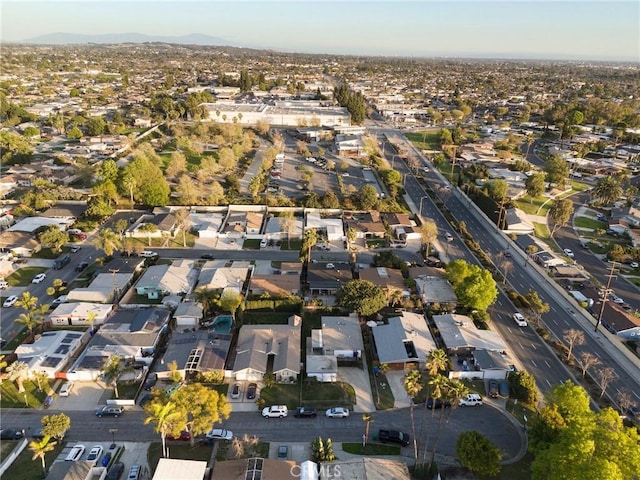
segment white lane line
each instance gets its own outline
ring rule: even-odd
[[[531,360],[532,365],[536,368],[538,368],[537,365],[534,360]]]
[[[551,368],[551,366],[547,360],[545,360],[545,363],[550,370]]]

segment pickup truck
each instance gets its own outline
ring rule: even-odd
[[[410,444],[410,436],[406,433],[400,432],[400,431],[380,429],[378,433],[378,440],[381,442],[396,443],[401,445],[406,446]]]

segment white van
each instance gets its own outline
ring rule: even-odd
[[[482,399],[482,397],[478,394],[469,394],[459,400],[459,405],[462,406],[479,406],[483,404]]]

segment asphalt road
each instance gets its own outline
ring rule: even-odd
[[[505,453],[505,459],[513,458],[520,452],[522,430],[518,424],[508,420],[502,410],[488,405],[435,411],[435,415],[418,404],[415,408],[416,426],[417,430],[426,411],[425,426],[433,438],[440,422],[440,413],[444,412],[437,450],[440,454],[455,457],[455,446],[458,436],[465,431],[475,430],[481,432]],[[335,442],[360,442],[364,431],[364,424],[360,415],[354,414],[345,419],[328,419],[321,414],[316,418],[298,419],[292,416],[282,419],[263,419],[257,411],[232,413],[229,419],[222,423],[223,428],[233,431],[235,436],[256,435],[265,441],[274,442],[310,442],[317,437],[330,438]],[[71,428],[64,440],[86,442],[111,440],[109,429],[116,428],[115,441],[159,441],[159,435],[153,431],[153,425],[143,425],[145,414],[142,410],[132,410],[117,418],[97,418],[93,412],[64,411],[71,419]],[[61,412],[51,410],[47,411],[12,409],[4,409],[2,413],[2,425],[7,428],[22,428],[34,431],[41,427],[40,418],[46,414],[55,414]],[[380,428],[396,429],[411,433],[409,409],[400,409],[374,412],[374,422],[369,433],[373,435]],[[406,447],[405,452],[410,455],[411,447]]]
[[[542,317],[543,322],[555,338],[562,339],[565,330],[576,328],[585,331],[585,343],[573,349],[578,353],[588,350],[598,357],[603,365],[613,367],[619,376],[612,380],[605,391],[614,400],[621,391],[629,392],[640,403],[640,372],[630,362],[619,359],[616,351],[600,333],[594,333],[590,321],[574,309],[572,304],[555,289],[535,267],[529,266],[525,258],[515,245],[498,232],[496,226],[485,220],[461,193],[446,194],[443,200],[455,219],[466,223],[467,229],[485,252],[494,257],[509,247],[514,253],[512,259],[515,267],[507,279],[515,290],[523,294],[531,290],[538,291],[543,301],[550,304],[550,312]],[[512,352],[519,360],[519,364],[534,376],[541,391],[546,394],[552,386],[572,378],[571,374],[546,344],[537,336],[531,327],[517,328],[511,316],[516,310],[507,297],[501,293],[491,313],[494,326],[499,331]],[[432,218],[440,229],[447,229],[442,224],[443,217],[433,204],[425,191],[413,177],[407,177],[405,189],[415,205],[421,206],[423,216]],[[460,250],[460,256],[455,249],[448,254],[452,258],[460,258],[477,263],[466,247],[456,238],[453,245]],[[434,190],[440,191],[444,180],[441,175],[432,168],[425,175]],[[403,172],[408,173],[406,165],[400,161]]]

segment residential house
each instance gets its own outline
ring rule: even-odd
[[[508,233],[513,233],[518,235],[529,234],[533,233],[534,229],[533,223],[524,212],[516,208],[505,209],[505,226],[504,231]]]
[[[145,295],[150,299],[156,299],[168,295],[176,295],[189,293],[195,283],[197,272],[192,271],[193,261],[189,260],[178,260],[169,265],[153,265],[147,268],[147,269],[137,282],[135,287],[137,295]]]
[[[225,217],[223,213],[217,213],[212,212],[208,213],[191,213],[192,228],[197,232],[200,238],[216,238],[221,230]]]
[[[35,239],[31,233],[15,231],[5,231],[0,234],[0,252],[5,253],[10,253],[17,257],[29,257],[38,252],[41,248],[40,243]]]
[[[435,350],[437,346],[429,330],[426,320],[422,314],[404,311],[400,316],[389,318],[386,324],[371,327],[376,351],[381,364],[385,364],[394,369],[403,369],[424,368],[430,351]]]
[[[166,351],[163,355],[161,365],[155,367],[159,378],[168,378],[171,374],[169,366],[172,362],[176,363],[178,372],[185,378],[191,373],[213,371],[224,371],[232,339],[232,334],[219,333],[214,331],[200,330],[187,330],[185,331],[174,331],[167,341]]]
[[[335,461],[330,463],[322,463],[321,468],[323,480],[343,480],[347,479],[370,480],[412,480],[406,463],[400,460],[396,460],[368,457],[363,457]]]
[[[87,209],[87,205],[86,201],[59,201],[53,206],[43,212],[42,217],[69,220],[76,220],[82,217]]]
[[[95,467],[94,462],[80,461],[75,462],[61,461],[53,463],[50,467],[45,480],[90,480],[94,479],[94,469],[100,471],[100,475],[105,474],[106,476],[106,469],[103,467]]]
[[[361,359],[364,348],[361,328],[359,318],[357,314],[351,314],[348,316],[321,316],[321,322],[322,326],[321,333],[317,338],[314,347],[319,348],[323,354],[335,356],[340,363],[346,363],[351,365]]]
[[[344,225],[341,218],[324,217],[318,212],[308,212],[305,221],[305,230],[315,229],[318,233],[327,238],[329,242],[334,241],[343,240],[345,236],[344,229]]]
[[[293,217],[289,232],[285,231],[281,217],[270,215],[267,218],[263,236],[268,240],[275,240],[286,241],[290,239],[299,239],[302,237],[303,227],[303,220],[299,217]]]
[[[445,305],[449,305],[453,308],[458,302],[457,296],[448,280],[442,275],[438,276],[424,275],[419,275],[415,280],[417,289],[422,301],[426,305],[438,304]]]
[[[277,383],[291,383],[295,382],[300,372],[301,317],[295,315],[290,317],[287,325],[243,325],[239,331],[233,367],[233,375],[237,380],[254,381],[260,381],[266,373],[273,373]],[[267,370],[271,361],[272,371]]]
[[[389,301],[396,296],[396,293],[402,297],[410,297],[410,291],[406,288],[404,279],[401,270],[383,267],[377,267],[375,268],[368,268],[360,269],[358,273],[361,280],[366,280],[381,288]]]
[[[111,303],[118,300],[129,287],[134,278],[133,273],[116,273],[101,273],[97,275],[87,287],[78,288],[74,288],[67,293],[67,302],[83,302],[106,303]]]
[[[112,355],[116,354],[127,360],[146,363],[150,363],[161,340],[167,331],[170,314],[169,309],[153,308],[123,309],[116,311],[91,339],[87,347],[66,375],[70,380],[96,380],[101,374],[104,363]]]
[[[433,320],[441,336],[447,350],[448,354],[468,354],[476,350],[488,350],[502,352],[506,350],[505,344],[500,336],[496,332],[489,330],[481,330],[476,327],[472,319],[466,316],[457,314],[446,314],[442,315],[434,315]]]
[[[17,360],[26,363],[31,375],[37,372],[43,372],[47,374],[48,378],[56,378],[57,374],[63,371],[72,358],[78,353],[89,338],[88,332],[82,332],[61,330],[59,331],[50,331],[36,336],[34,343],[24,343],[16,348],[15,353]]]
[[[8,229],[9,231],[16,232],[25,232],[33,235],[38,230],[43,227],[50,225],[54,225],[58,227],[62,230],[65,230],[75,221],[70,218],[53,218],[38,216],[27,217],[20,220]]]
[[[331,264],[327,263],[312,263],[308,265],[307,280],[309,292],[313,296],[331,296],[335,295],[338,289],[347,282],[353,280],[353,275],[351,269],[351,265],[347,263],[335,263]],[[333,266],[333,268],[329,268],[326,266]]]
[[[237,262],[232,263],[235,266],[227,267],[218,267],[219,262],[206,262],[202,268],[199,275],[197,285],[197,289],[216,290],[232,289],[240,293],[244,290],[244,285],[253,269],[251,265],[245,266],[236,266]]]
[[[300,295],[301,291],[300,276],[296,275],[279,274],[265,275],[254,274],[251,278],[248,289],[248,293],[254,295],[261,295],[266,293],[274,297],[287,297],[293,295]]]
[[[107,319],[113,308],[113,304],[108,304],[81,302],[73,302],[71,303],[62,303],[56,307],[52,313],[48,317],[47,323],[53,326],[68,326],[73,325],[86,326],[90,325],[87,320],[90,315],[94,315],[93,325],[102,325]]]
[[[370,212],[350,212],[344,216],[345,227],[346,225],[345,231],[352,230],[356,232],[356,238],[361,238],[366,240],[371,239],[384,239],[386,235],[387,231],[384,224],[381,220],[380,213],[376,211],[372,211]]]
[[[299,471],[295,461],[253,457],[248,459],[221,461],[215,462],[213,469],[212,478],[223,480],[266,480],[270,479],[285,480],[309,480],[299,475]]]

